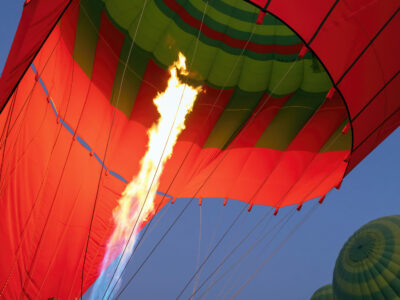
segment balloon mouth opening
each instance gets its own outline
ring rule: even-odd
[[[359,262],[369,258],[374,248],[375,242],[373,238],[369,236],[363,236],[365,237],[361,237],[355,241],[350,249],[349,254],[350,259],[354,262]]]

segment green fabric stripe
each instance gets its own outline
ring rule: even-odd
[[[251,93],[236,89],[225,109],[213,129],[204,145],[204,148],[215,148],[224,149],[234,138],[251,115],[264,93],[262,92]]]
[[[203,2],[208,1],[208,6],[212,7],[222,13],[227,13],[225,12],[230,11],[230,15],[239,20],[249,22],[253,22],[257,19],[259,10],[254,6],[249,4],[242,0],[232,0],[228,3],[224,1],[213,1],[203,0]],[[263,21],[263,25],[274,25],[279,24],[277,25],[283,24],[279,20],[268,14],[266,14]],[[231,4],[234,3],[234,5]]]
[[[337,260],[334,273],[333,286],[334,292],[336,299],[344,300],[351,299],[359,300],[374,299],[399,299],[400,295],[400,216],[392,216],[375,220],[361,227],[345,244],[341,251]]]
[[[135,45],[133,46],[128,65],[125,72],[123,84],[121,85],[122,76],[128,56],[130,48],[133,40],[128,36],[126,36],[124,42],[121,52],[120,58],[114,82],[111,100],[111,103],[124,113],[129,118],[138,92],[149,60],[151,56],[151,54]],[[119,93],[120,88],[121,88],[121,92]],[[118,95],[120,96],[118,101]]]
[[[325,99],[326,93],[308,93],[301,90],[298,90],[286,103],[277,114],[268,127],[257,142],[255,146],[258,147],[274,149],[284,151],[301,129],[315,112]]]
[[[133,20],[135,20],[140,13],[142,9],[144,0],[134,0],[136,1],[128,0],[102,0],[105,4],[107,13],[112,16],[118,16],[117,20],[113,21],[120,27],[118,28],[123,28],[126,34],[128,28],[132,25]],[[114,18],[109,18],[112,19]]]
[[[312,296],[310,300],[333,300],[333,291],[331,283],[326,285],[318,289]]]
[[[235,7],[246,12],[258,12],[259,10],[259,9],[245,0],[242,1],[238,0],[219,0],[224,3],[230,5],[232,4],[232,2],[236,1],[235,3]]]
[[[97,0],[81,0],[81,4],[79,14],[74,47],[73,54],[73,59],[77,62],[88,77],[91,78],[96,50],[99,29],[102,9],[103,6],[101,2]]]

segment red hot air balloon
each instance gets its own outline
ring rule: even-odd
[[[152,101],[165,88],[169,77],[168,68],[182,51],[187,58],[190,72],[185,80],[194,85],[201,85],[202,89],[161,177],[158,190],[163,200],[154,213],[173,198],[209,197],[240,200],[249,203],[249,210],[255,205],[268,205],[276,208],[296,204],[300,208],[305,201],[323,196],[334,187],[339,187],[344,177],[400,124],[399,92],[400,48],[400,5],[397,0],[361,1],[280,0],[216,1],[190,0],[115,1],[101,0],[33,0],[26,3],[0,83],[1,126],[0,209],[0,239],[2,243],[0,259],[0,295],[6,299],[21,297],[73,299],[88,289],[97,278],[108,240],[113,230],[112,213],[127,182],[137,173],[147,145],[147,130],[159,117]]]

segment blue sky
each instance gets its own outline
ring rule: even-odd
[[[400,210],[399,184],[400,180],[400,130],[398,129],[379,146],[346,177],[339,191],[335,190],[329,193],[323,205],[319,206],[305,222],[240,293],[236,299],[262,299],[295,300],[309,299],[313,292],[322,285],[330,282],[337,255],[347,238],[357,229],[370,220],[387,215],[398,214]],[[164,299],[175,299],[196,268],[200,222],[200,207],[193,203],[123,294],[121,299]],[[296,212],[285,227],[278,233],[270,246],[257,248],[231,273],[217,284],[203,299],[222,299],[224,295],[231,298],[238,289],[271,254],[305,216],[316,201],[305,204],[301,212]],[[232,221],[243,206],[242,202],[231,202],[224,208],[220,199],[205,199],[201,208],[202,224],[200,251],[202,260],[207,255],[211,239],[215,243]],[[247,234],[263,215],[268,211],[268,207],[254,207],[250,214],[246,212],[210,258],[201,274],[200,284],[243,236]],[[181,200],[172,205],[167,205],[155,220],[144,240],[143,244],[136,253],[132,263],[128,268],[128,273],[133,273],[186,202]],[[23,4],[23,0],[1,1],[0,8],[0,71],[3,67],[20,17]],[[226,264],[227,268],[263,234],[263,223]],[[266,228],[270,228],[293,211],[293,207],[281,210]],[[187,298],[191,293],[185,293],[183,299]],[[192,285],[187,289],[192,291]]]

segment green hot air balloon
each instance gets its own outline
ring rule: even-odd
[[[333,296],[333,292],[332,285],[330,284],[329,284],[322,286],[322,287],[315,291],[310,300],[330,300],[334,299]]]
[[[380,218],[370,222],[363,226],[351,236],[342,249],[336,262],[333,279],[333,289],[336,300],[362,300],[383,300],[400,299],[400,215],[396,215]]]

